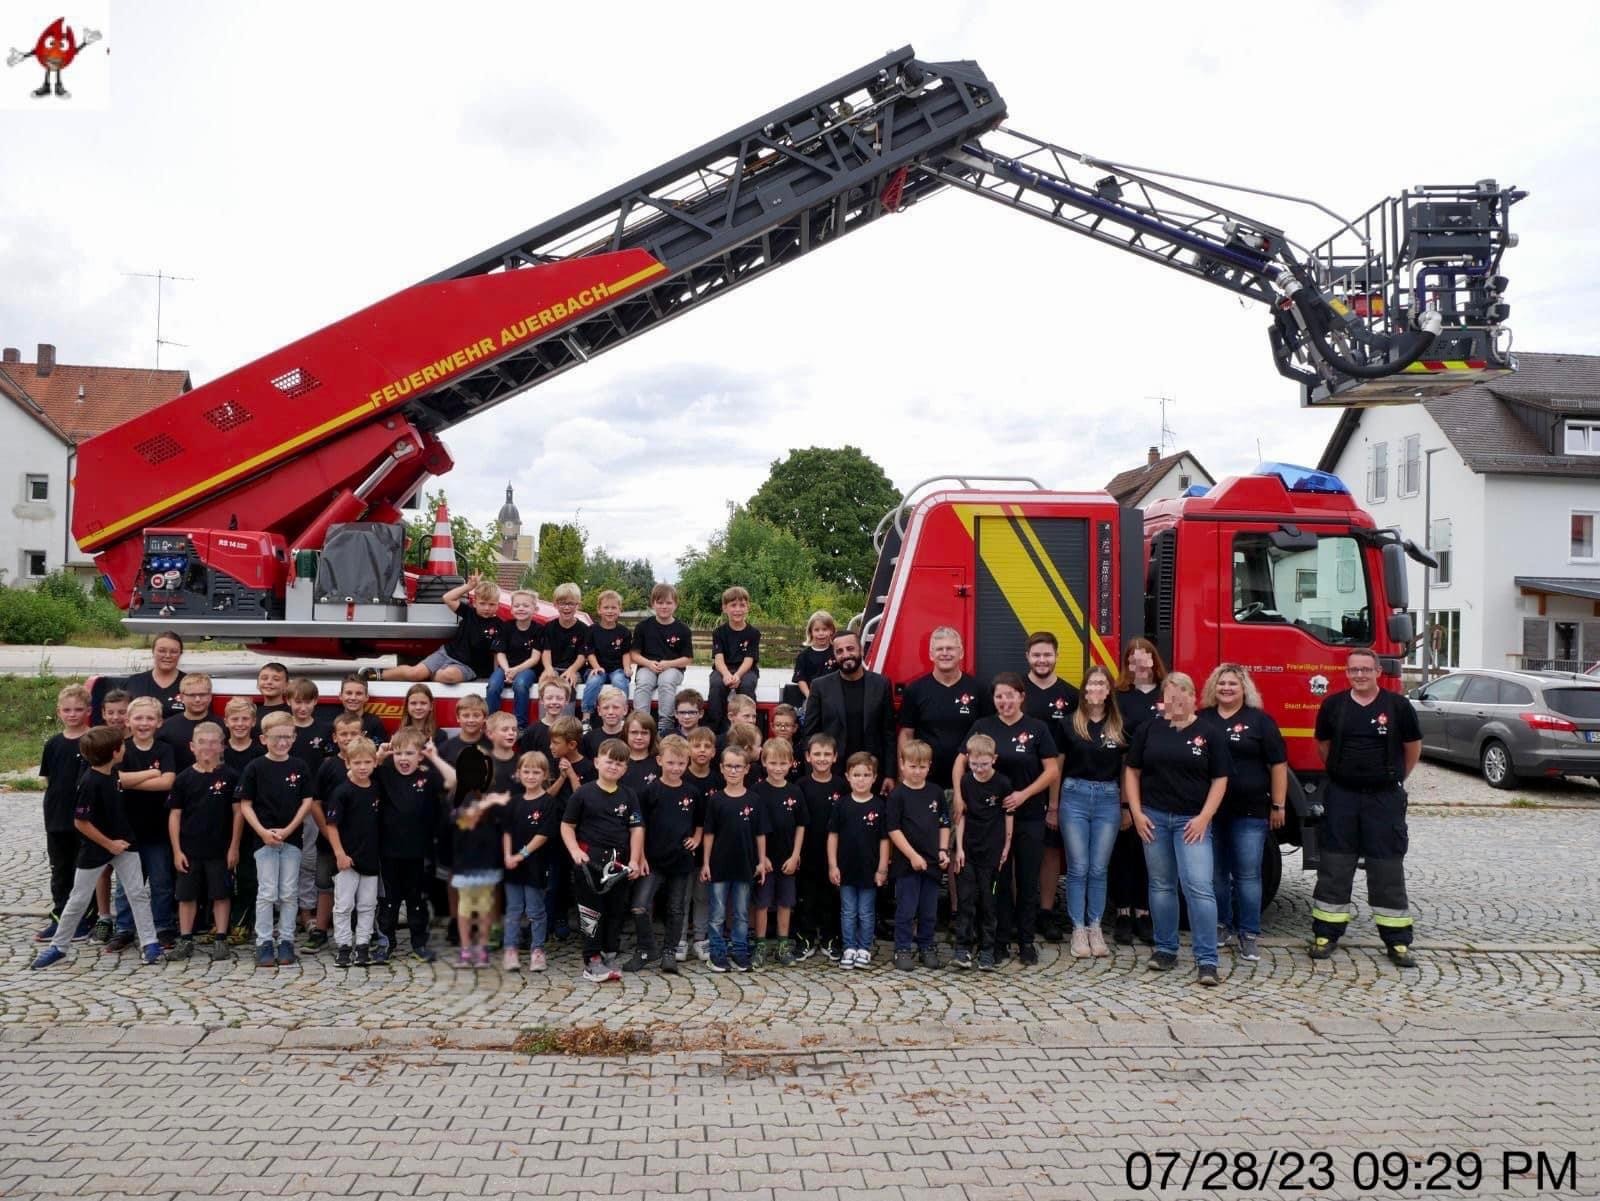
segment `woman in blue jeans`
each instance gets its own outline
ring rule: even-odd
[[[1076,958],[1109,956],[1101,925],[1107,897],[1108,866],[1119,829],[1126,816],[1120,797],[1126,738],[1110,672],[1101,665],[1090,666],[1082,682],[1079,705],[1063,729],[1065,763],[1058,816],[1067,854],[1066,890],[1068,911],[1073,927],[1070,953]]]
[[[1229,946],[1237,932],[1239,958],[1252,962],[1259,959],[1258,947],[1262,902],[1261,865],[1269,831],[1284,824],[1288,773],[1284,740],[1273,718],[1263,710],[1260,695],[1245,667],[1235,663],[1223,663],[1213,670],[1202,691],[1202,719],[1211,722],[1227,745],[1232,768],[1225,798],[1213,824],[1214,878],[1220,945]]]
[[[1163,684],[1163,714],[1140,727],[1128,755],[1124,776],[1124,793],[1130,809],[1133,825],[1144,845],[1156,949],[1146,963],[1149,970],[1166,972],[1177,966],[1180,885],[1188,905],[1198,984],[1218,985],[1216,905],[1213,890],[1213,856],[1211,822],[1221,805],[1231,768],[1226,744],[1212,725],[1197,718],[1194,682],[1186,673],[1169,673]]]

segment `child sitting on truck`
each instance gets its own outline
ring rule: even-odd
[[[456,634],[419,663],[383,669],[378,677],[384,680],[420,682],[432,680],[442,684],[462,683],[488,678],[494,670],[496,654],[503,650],[503,626],[499,614],[500,587],[495,581],[483,579],[479,573],[474,573],[461,584],[445,593],[442,600],[457,616]],[[370,676],[374,669],[368,668],[362,674]],[[463,604],[469,596],[471,604]]]

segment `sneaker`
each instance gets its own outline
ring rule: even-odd
[[[354,953],[352,959],[352,966],[365,968],[370,966],[371,958],[371,949],[369,944],[363,943],[354,948]]]
[[[793,946],[789,939],[779,940],[773,958],[778,966],[786,967],[791,966],[797,961],[795,955]]]
[[[502,970],[509,972],[519,972],[521,968],[519,952],[515,947],[505,947],[502,956]]]
[[[474,967],[476,962],[472,947],[464,946],[459,948],[457,957],[456,966],[461,969],[470,969]]]
[[[1309,957],[1313,960],[1326,960],[1331,958],[1336,944],[1335,940],[1322,936],[1317,936],[1312,939],[1308,949]]]
[[[1176,954],[1158,951],[1154,951],[1145,962],[1148,970],[1158,972],[1170,972],[1176,967],[1178,959]]]
[[[1232,946],[1235,938],[1235,931],[1228,927],[1219,927],[1217,938],[1217,945],[1219,949]]]
[[[711,957],[708,961],[711,971],[717,973],[726,973],[730,971],[731,965],[729,959],[725,957]]]
[[[378,941],[373,944],[371,951],[371,965],[376,966],[386,965],[389,961],[391,954],[391,949],[388,941]]]
[[[688,940],[680,940],[677,944],[674,952],[676,960],[681,963],[688,961],[690,954]]]
[[[1020,944],[1018,951],[1018,959],[1020,964],[1024,966],[1037,966],[1039,962],[1039,956],[1036,946],[1031,943]]]
[[[329,932],[314,927],[307,935],[305,948],[306,953],[314,954],[319,952],[326,947],[330,940]]]
[[[956,950],[951,960],[953,966],[960,969],[967,970],[974,967],[974,957],[971,949],[963,947]]]
[[[545,972],[548,966],[545,951],[541,948],[534,948],[529,952],[528,972]]]
[[[80,921],[70,940],[73,943],[82,943],[87,941],[95,925],[94,921],[87,913]]]
[[[47,945],[36,957],[30,966],[30,970],[39,970],[50,966],[66,958],[66,952],[52,945]]]
[[[708,962],[712,959],[708,940],[698,940],[693,943],[692,949],[694,956],[704,962]]]
[[[676,954],[670,949],[661,954],[659,962],[660,970],[666,974],[679,974],[678,961]]]
[[[48,944],[54,939],[58,929],[58,922],[52,919],[33,936],[33,942],[41,944]]]
[[[1153,921],[1151,915],[1147,913],[1136,915],[1133,920],[1134,935],[1139,941],[1151,946],[1154,946]]]
[[[916,957],[914,951],[910,949],[897,949],[893,952],[893,965],[896,970],[905,971],[912,971],[916,964]]]
[[[1075,928],[1071,936],[1070,951],[1071,956],[1076,959],[1089,958],[1092,954],[1087,927],[1080,926]]]
[[[1238,938],[1238,946],[1236,954],[1241,959],[1246,961],[1255,962],[1260,960],[1257,936],[1249,934],[1239,933]]]
[[[334,962],[336,967],[343,968],[347,968],[351,966],[352,958],[352,948],[347,945],[339,945],[336,950]]]
[[[209,949],[209,955],[212,962],[221,962],[231,960],[233,956],[232,947],[226,937],[220,936],[213,939]]]
[[[591,983],[601,983],[621,980],[621,973],[616,969],[607,965],[602,957],[596,956],[587,963],[582,974],[584,980]]]
[[[1113,937],[1115,942],[1121,945],[1132,945],[1134,941],[1133,917],[1130,913],[1120,912],[1115,915],[1113,923]]]
[[[838,940],[830,940],[823,944],[821,949],[824,956],[831,961],[836,962],[841,962],[843,953]]]
[[[1101,925],[1096,924],[1088,927],[1088,940],[1091,957],[1109,957],[1111,953],[1105,941]]]
[[[993,960],[996,967],[1004,966],[1010,959],[1009,949],[1008,944],[1001,943],[997,943],[992,954]]]
[[[256,959],[257,968],[271,968],[276,967],[277,960],[273,944],[269,942],[263,942],[258,945]]]
[[[799,934],[792,936],[792,961],[802,962],[814,956],[817,949],[815,944],[811,939]]]
[[[735,970],[741,973],[750,973],[756,965],[754,956],[748,954],[744,956],[733,955],[732,962]]]
[[[926,968],[939,969],[942,965],[938,949],[934,945],[922,949],[919,954],[921,965]]]
[[[188,960],[194,956],[195,942],[193,936],[180,936],[168,956],[171,960]]]
[[[142,947],[141,960],[144,965],[154,965],[162,961],[164,957],[164,951],[159,942],[153,942]]]
[[[1387,955],[1390,961],[1396,966],[1404,969],[1417,968],[1418,962],[1408,945],[1396,944],[1387,947]]]
[[[656,961],[654,956],[648,955],[641,949],[636,948],[633,954],[622,966],[622,970],[626,973],[638,972],[654,965]]]
[[[854,949],[847,948],[842,951],[839,956],[837,961],[839,966],[844,969],[854,969],[856,965],[855,953]]]
[[[276,956],[278,964],[284,965],[296,963],[297,958],[293,941],[289,939],[284,939],[279,942]]]
[[[179,936],[177,931],[168,929],[157,930],[157,943],[161,946],[164,951],[172,949],[175,945]]]
[[[997,967],[997,963],[993,950],[983,950],[979,952],[977,959],[977,968],[981,971],[994,971]]]
[[[413,945],[410,952],[411,958],[417,962],[430,963],[437,961],[437,953],[425,945],[421,946]]]
[[[857,968],[865,968],[870,966],[872,953],[871,948],[857,948],[855,955],[855,960]]]
[[[1202,986],[1209,987],[1217,987],[1220,983],[1217,966],[1206,964],[1198,966],[1197,973],[1197,983]]]
[[[104,947],[105,953],[119,953],[134,945],[135,939],[135,933],[126,931],[117,931],[110,936]]]
[[[92,931],[89,937],[90,941],[103,945],[108,943],[113,933],[113,924],[111,919],[107,917],[100,917],[95,920]]]

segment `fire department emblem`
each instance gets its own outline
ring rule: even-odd
[[[1327,695],[1329,687],[1329,679],[1320,673],[1310,678],[1309,687],[1312,694],[1319,697]]]

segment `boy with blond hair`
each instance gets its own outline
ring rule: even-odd
[[[51,920],[33,936],[36,943],[48,943],[55,938],[59,920],[71,895],[74,884],[80,837],[74,821],[78,784],[85,767],[79,744],[90,728],[91,694],[82,684],[68,684],[57,693],[56,715],[62,729],[44,742],[38,775],[46,780],[43,803],[46,849],[50,870]],[[85,908],[80,930],[69,931],[71,941],[80,941],[88,936],[96,915]]]
[[[594,714],[595,704],[603,688],[608,685],[619,689],[625,698],[629,687],[629,671],[632,661],[630,632],[619,624],[623,599],[615,590],[605,590],[596,597],[596,622],[589,628],[591,648],[589,656],[587,677],[582,696],[583,717],[587,720]]]
[[[538,684],[539,711],[537,720],[530,722],[523,731],[519,739],[519,749],[525,752],[538,752],[550,756],[550,731],[554,723],[565,715],[571,703],[572,691],[564,679],[554,674],[549,674],[541,678]]]
[[[228,874],[238,865],[243,821],[237,794],[238,777],[222,763],[223,730],[209,720],[194,727],[191,740],[192,764],[179,773],[169,798],[168,830],[177,873],[175,887],[179,918],[179,936],[170,957],[179,960],[193,957],[195,928],[201,896],[210,898],[214,928],[210,959],[215,962],[231,958],[228,936],[230,897]]]
[[[590,727],[583,736],[582,746],[585,756],[593,758],[602,742],[610,738],[622,739],[625,720],[629,712],[627,696],[623,690],[607,685],[598,691],[594,713],[599,723]]]
[[[419,663],[383,669],[379,678],[388,681],[423,682],[432,680],[442,684],[464,683],[489,677],[495,664],[495,656],[503,650],[504,627],[499,616],[500,585],[474,572],[462,583],[446,592],[441,599],[457,617],[456,634]],[[363,674],[370,676],[372,669],[365,669]]]
[[[160,701],[152,697],[137,697],[129,703],[128,719],[130,731],[124,754],[115,773],[134,834],[134,842],[147,883],[159,941],[164,948],[174,944],[177,934],[177,917],[173,886],[174,868],[167,828],[168,797],[176,777],[172,749],[156,737],[166,711]],[[118,952],[134,944],[136,925],[126,894],[119,888],[112,894],[116,929],[106,946],[107,951]]]
[[[654,616],[642,620],[634,629],[631,655],[634,666],[633,705],[635,709],[650,710],[653,701],[661,734],[675,731],[675,702],[685,669],[693,663],[693,636],[688,626],[675,618],[678,602],[677,590],[670,584],[657,583],[652,589],[650,601]]]
[[[919,954],[922,967],[940,967],[935,931],[941,874],[950,866],[950,822],[943,787],[927,782],[933,759],[932,745],[914,738],[903,741],[899,748],[897,782],[886,803],[886,828],[893,853],[889,873],[895,885],[895,935],[894,966],[899,970],[912,970]]]
[[[430,963],[438,957],[428,946],[425,862],[432,851],[445,796],[456,786],[455,770],[418,729],[401,729],[386,743],[387,755],[380,755],[377,776],[380,805],[380,870],[384,898],[379,920],[390,946],[398,951],[397,923],[400,904],[407,906],[412,959]],[[431,770],[421,770],[425,758]]]
[[[456,714],[458,733],[446,738],[439,752],[445,760],[454,765],[464,750],[471,748],[487,753],[489,746],[487,739],[487,725],[491,710],[484,698],[474,694],[469,694],[458,699]]]
[[[972,734],[965,742],[966,772],[954,810],[954,869],[957,874],[957,909],[954,933],[957,949],[952,963],[957,967],[992,971],[997,967],[995,946],[997,923],[995,881],[1010,852],[1014,819],[1003,803],[1013,790],[1010,779],[996,770],[996,743],[987,734]]]
[[[578,619],[582,594],[578,584],[569,582],[558,586],[551,596],[557,611],[557,619],[543,626],[541,641],[543,671],[558,675],[576,691],[591,653],[590,626]]]
[[[754,935],[767,960],[787,967],[795,961],[790,939],[791,920],[797,897],[797,880],[804,843],[808,841],[806,821],[807,804],[799,789],[791,781],[790,771],[794,762],[793,746],[788,739],[775,737],[767,741],[759,754],[764,776],[750,787],[763,808],[767,830],[765,848],[769,869],[754,891]],[[768,942],[769,916],[776,909],[776,938]]]
[[[538,601],[537,593],[519,588],[510,595],[511,623],[502,628],[502,647],[495,654],[495,666],[488,680],[485,695],[488,712],[500,711],[505,683],[510,680],[513,692],[513,713],[519,728],[528,725],[531,696],[540,674],[543,647],[541,627],[534,622]]]
[[[361,715],[342,711],[333,721],[331,736],[334,751],[313,769],[312,804],[306,828],[315,830],[317,835],[314,841],[303,842],[302,880],[306,861],[314,855],[313,871],[316,892],[315,915],[308,930],[307,951],[317,952],[327,945],[334,918],[337,874],[336,853],[327,836],[326,803],[347,778],[348,747],[361,736]]]
[[[487,752],[493,772],[490,790],[495,793],[509,792],[515,777],[519,753],[518,748],[518,727],[515,717],[511,714],[500,711],[489,714],[485,728],[488,743]]]
[[[370,693],[367,681],[358,674],[349,674],[341,682],[339,700],[342,711],[359,716],[361,720],[361,735],[378,745],[387,740],[387,734],[382,721],[376,714],[366,711]]]
[[[193,764],[194,758],[191,749],[193,732],[202,723],[213,720],[211,713],[213,686],[209,674],[190,671],[178,683],[178,699],[183,709],[165,718],[157,733],[157,738],[172,748],[175,772],[181,772]]]
[[[332,934],[337,947],[335,963],[339,967],[370,965],[381,869],[380,848],[380,799],[372,778],[377,765],[377,752],[371,741],[357,734],[346,743],[343,752],[347,775],[323,804],[326,835],[335,859],[335,897],[332,915]],[[351,927],[352,911],[355,916],[354,933]]]
[[[296,734],[292,716],[274,712],[262,719],[262,741],[267,753],[246,766],[237,789],[244,819],[261,843],[254,855],[257,880],[255,919],[258,969],[296,962],[293,940],[301,850],[299,831],[312,803],[310,771],[304,763],[291,756]]]
[[[725,620],[714,629],[712,636],[712,666],[707,712],[707,719],[713,730],[722,731],[725,725],[724,716],[730,694],[739,693],[754,699],[759,673],[760,630],[748,623],[750,596],[745,588],[735,585],[723,590],[722,605]]]

